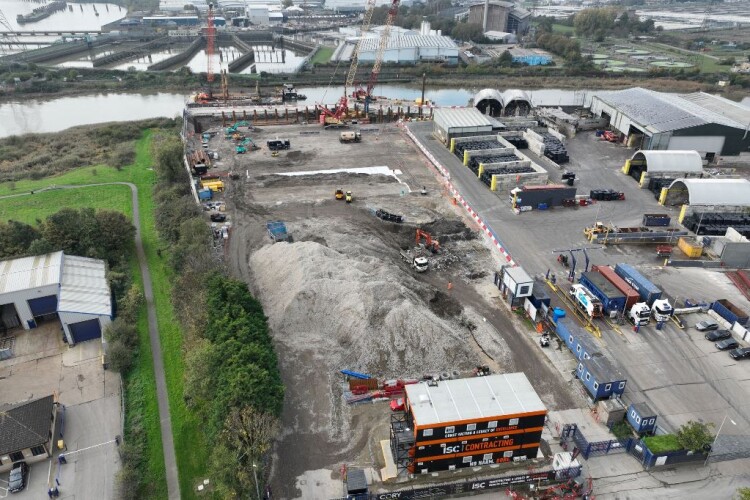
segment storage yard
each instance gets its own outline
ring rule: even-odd
[[[512,117],[464,123],[471,131],[451,126],[437,115],[435,123],[362,124],[343,132],[305,124],[253,127],[251,123],[228,124],[201,118],[201,135],[190,136],[188,165],[205,176],[195,188],[216,226],[217,249],[262,302],[276,343],[286,392],[282,436],[274,451],[273,490],[280,497],[308,496],[319,487],[336,496],[343,466],[368,470],[371,491],[391,491],[413,474],[537,458],[537,448],[551,458],[560,449],[560,430],[549,425],[533,440],[482,438],[465,450],[455,450],[446,436],[430,438],[414,430],[471,419],[451,414],[421,426],[425,397],[434,402],[444,387],[467,387],[472,377],[522,372],[539,403],[511,413],[548,412],[552,422],[572,408],[597,409],[601,400],[621,399],[636,431],[674,432],[689,420],[719,423],[728,413],[737,425],[723,430],[715,449],[726,447],[726,436],[741,444],[738,458],[750,457],[750,444],[741,439],[750,428],[746,381],[750,364],[738,363],[692,327],[709,316],[724,322],[743,346],[742,311],[750,311],[750,300],[737,291],[748,277],[710,270],[710,257],[704,267],[673,267],[698,258],[691,211],[658,203],[661,194],[634,181],[627,169],[635,150],[613,142],[591,129],[568,139],[556,133],[524,129],[532,118]],[[658,178],[655,168],[640,174]],[[580,297],[570,289],[573,275]],[[740,243],[720,239],[722,247]]]

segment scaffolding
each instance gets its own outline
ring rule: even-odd
[[[390,439],[391,449],[398,472],[409,472],[413,471],[415,444],[415,431],[412,417],[409,413],[403,412],[395,412],[391,414],[390,431]]]

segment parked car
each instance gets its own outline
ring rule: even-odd
[[[13,493],[22,491],[26,486],[28,481],[29,469],[28,465],[24,462],[18,462],[13,464],[8,481],[8,491]]]
[[[715,346],[717,349],[722,350],[734,349],[739,347],[739,343],[733,338],[729,338],[716,343]]]
[[[718,341],[730,338],[732,335],[730,331],[726,330],[716,330],[706,333],[704,336],[706,340],[713,341]]]
[[[750,358],[750,347],[745,347],[743,348],[736,348],[730,351],[729,354],[733,359],[737,360],[746,358]]]
[[[698,331],[708,331],[717,330],[719,325],[716,321],[710,319],[708,320],[704,320],[696,324],[695,327]]]
[[[222,213],[212,213],[210,216],[210,220],[213,222],[224,222],[226,219],[226,215]]]

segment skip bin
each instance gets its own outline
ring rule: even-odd
[[[686,238],[682,237],[678,239],[678,247],[687,257],[694,258],[701,256],[703,247],[697,243]]]

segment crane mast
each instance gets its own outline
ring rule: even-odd
[[[215,34],[214,15],[213,4],[209,4],[207,19],[207,25],[206,34],[207,46],[206,50],[207,56],[207,81],[210,83],[214,81],[213,61],[213,57],[215,49]]]
[[[389,42],[391,29],[398,11],[400,0],[391,0],[391,4],[384,29],[381,35],[375,60],[369,79],[366,91],[366,96],[370,98],[380,72],[385,51]]]
[[[365,35],[369,30],[375,6],[375,0],[367,0],[366,10],[363,17],[363,21],[360,32],[360,36],[355,45],[355,47],[352,53],[350,66],[345,84],[344,93],[346,95],[348,89],[353,87],[359,60],[359,52]]]

